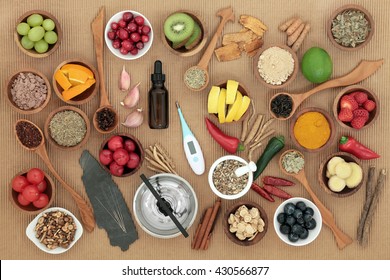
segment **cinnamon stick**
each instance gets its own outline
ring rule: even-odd
[[[195,243],[194,249],[197,250],[199,249],[204,235],[205,235],[206,228],[211,217],[211,216],[213,209],[212,207],[211,207],[206,210],[204,217],[202,221],[202,226],[201,226],[197,237]]]
[[[207,226],[203,237],[202,238],[200,249],[204,249],[208,238],[217,215],[221,204],[221,199],[217,199],[217,200],[214,205],[212,211],[211,216],[207,224]]]
[[[211,232],[207,238],[206,244],[205,245],[204,250],[207,250],[208,249],[211,237]]]
[[[195,232],[195,233],[192,243],[191,248],[194,249],[195,247],[195,243],[198,237],[199,232],[202,225],[202,223],[199,223]]]

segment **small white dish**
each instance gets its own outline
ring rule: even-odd
[[[223,199],[230,200],[238,199],[239,198],[243,196],[248,192],[251,187],[253,180],[253,172],[248,170],[248,181],[245,187],[244,187],[240,193],[230,195],[221,193],[215,186],[213,182],[213,175],[214,171],[218,164],[219,164],[224,161],[229,160],[234,160],[238,161],[242,163],[246,169],[250,168],[250,167],[249,163],[242,158],[238,156],[232,155],[228,155],[219,158],[213,163],[209,170],[208,177],[209,185],[212,191],[219,197]]]
[[[26,234],[29,239],[40,249],[45,252],[51,254],[59,254],[63,253],[67,251],[79,240],[83,233],[83,228],[81,224],[77,218],[69,211],[63,208],[57,207],[52,207],[43,211],[34,218],[27,227],[26,230]],[[51,212],[53,211],[60,211],[67,214],[72,217],[77,228],[76,231],[74,239],[70,244],[68,248],[56,247],[58,248],[53,249],[49,249],[42,243],[39,240],[35,235],[35,231],[34,229],[36,225],[39,218],[45,213]]]

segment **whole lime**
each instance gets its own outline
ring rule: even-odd
[[[331,58],[327,52],[323,49],[318,47],[313,47],[308,50],[304,54],[301,62],[301,66],[302,72],[306,79],[313,83],[321,83],[327,81],[330,77],[332,73],[333,68],[333,64]]]

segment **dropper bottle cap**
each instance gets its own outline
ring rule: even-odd
[[[160,60],[156,60],[154,64],[154,72],[151,76],[151,81],[154,83],[160,82],[164,82],[165,80],[165,74],[163,74],[162,69],[162,62]]]

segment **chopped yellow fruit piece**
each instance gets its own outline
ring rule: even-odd
[[[226,89],[222,88],[220,91],[218,102],[218,115],[219,123],[225,123],[226,113]]]

